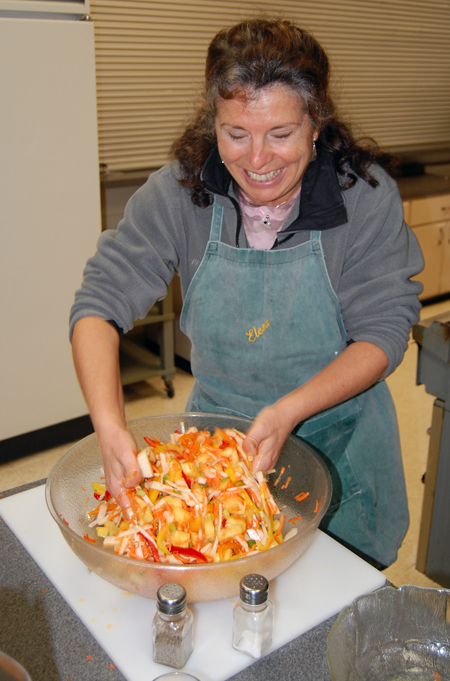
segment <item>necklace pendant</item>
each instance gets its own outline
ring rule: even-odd
[[[270,226],[271,224],[270,216],[268,215],[266,215],[263,220],[263,224],[267,226]]]

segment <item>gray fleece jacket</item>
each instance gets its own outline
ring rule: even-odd
[[[342,191],[329,154],[319,150],[318,158],[309,165],[303,180],[301,193],[274,247],[288,248],[309,240],[311,229],[321,230],[325,260],[331,284],[339,299],[348,341],[369,341],[383,349],[389,360],[387,375],[400,363],[407,346],[411,326],[418,321],[420,306],[418,296],[423,286],[409,278],[423,270],[423,258],[416,238],[403,219],[403,208],[396,183],[378,166],[371,167],[371,173],[380,183],[374,188],[359,178],[353,187]],[[125,332],[132,328],[135,320],[144,317],[155,302],[164,298],[175,271],[179,272],[184,297],[204,254],[209,235],[213,207],[200,208],[193,204],[189,192],[178,183],[179,167],[174,161],[153,173],[127,204],[124,216],[117,229],[103,232],[99,239],[97,252],[87,263],[81,288],[76,293],[70,319],[70,334],[77,320],[87,316],[95,316],[112,321]],[[247,247],[239,209],[230,176],[222,164],[215,148],[206,162],[202,177],[203,184],[224,207],[222,240],[232,246]]]

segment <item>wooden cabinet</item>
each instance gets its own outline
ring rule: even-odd
[[[404,203],[405,220],[413,230],[419,242],[424,256],[425,264],[424,270],[414,278],[422,282],[424,289],[420,297],[422,300],[445,294],[450,292],[450,193],[438,196],[416,199]]]

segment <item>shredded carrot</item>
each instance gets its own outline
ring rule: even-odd
[[[87,491],[86,490],[81,484],[80,487],[83,491]]]
[[[315,509],[314,508],[314,513],[317,513],[319,506],[318,500],[316,500]]]
[[[90,661],[92,659],[92,655],[90,653],[87,657],[87,661]]]
[[[66,681],[70,681],[75,678],[72,676],[71,677],[67,677],[66,680]]]
[[[282,467],[280,473],[278,477],[274,483],[274,486],[278,486],[277,485],[280,479],[285,471],[285,467]]]
[[[436,679],[436,681],[441,681],[439,673],[436,671],[434,671],[434,675]]]
[[[309,496],[309,492],[304,492],[299,494],[294,498],[298,501],[301,501],[308,497]]]
[[[284,485],[281,486],[281,489],[286,489],[288,486],[291,480],[291,477],[289,476],[286,481]]]
[[[276,537],[280,534],[283,527],[284,526],[285,516],[283,513],[281,513],[279,521],[279,525],[277,529],[274,534],[274,537]]]
[[[110,665],[109,665],[111,669],[115,669],[115,667],[111,662]]]
[[[295,522],[302,519],[302,517],[301,516],[297,516],[292,518],[287,522],[294,524],[297,523]]]
[[[48,589],[42,589],[41,592],[44,593],[48,592]]]
[[[96,542],[96,540],[92,538],[86,533],[83,538],[88,541],[95,544]]]
[[[65,520],[66,519],[61,516],[62,519],[64,523],[68,526],[69,526],[69,522]]]

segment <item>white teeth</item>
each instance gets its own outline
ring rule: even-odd
[[[266,174],[262,174],[262,175],[254,173],[250,171],[247,171],[247,172],[249,176],[252,180],[262,182],[270,180],[276,177],[281,171],[281,169],[278,169]]]

